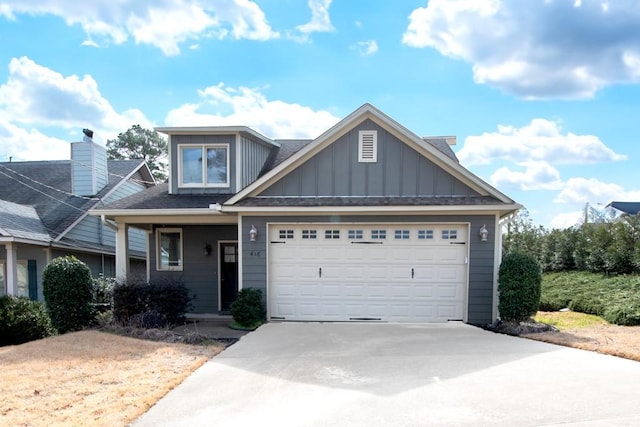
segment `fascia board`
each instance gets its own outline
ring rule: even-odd
[[[272,146],[279,147],[280,143],[269,138],[246,126],[206,126],[200,127],[196,126],[194,127],[158,127],[154,128],[155,131],[169,135],[214,135],[234,133],[235,134],[243,134],[243,133],[258,139],[260,141]]]

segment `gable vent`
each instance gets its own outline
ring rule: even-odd
[[[359,131],[359,141],[358,162],[377,162],[377,131],[373,130],[369,130],[367,131]]]

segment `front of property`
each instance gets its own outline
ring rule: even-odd
[[[271,140],[246,127],[162,128],[156,129],[169,135],[171,175],[169,182],[91,212],[118,224],[116,266],[118,277],[127,277],[127,235],[129,226],[149,231],[148,279],[181,279],[195,294],[193,314],[227,313],[239,289],[253,287],[264,291],[268,319],[290,321],[357,321],[426,322],[461,321],[476,324],[490,323],[497,317],[497,272],[500,256],[500,220],[518,210],[518,204],[462,167],[450,147],[452,137],[421,138],[367,103],[314,140]]]

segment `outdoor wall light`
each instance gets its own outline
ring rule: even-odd
[[[210,244],[208,243],[204,245],[203,253],[205,256],[209,256],[211,253],[212,249]]]
[[[486,229],[486,224],[480,228],[479,233],[481,241],[487,241],[489,232],[487,228]]]
[[[255,242],[257,238],[258,232],[257,228],[253,225],[252,225],[249,231],[249,239],[251,242]]]

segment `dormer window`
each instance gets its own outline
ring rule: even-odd
[[[373,130],[368,130],[364,131],[359,131],[358,159],[359,162],[377,162],[377,131]]]
[[[179,161],[179,187],[227,187],[230,185],[229,178],[229,144],[209,144],[205,145],[181,144],[178,151]]]

